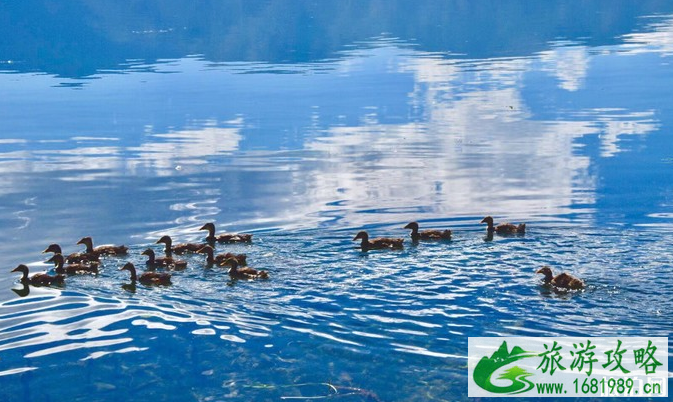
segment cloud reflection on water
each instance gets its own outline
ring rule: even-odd
[[[1,194],[41,194],[25,176],[48,172],[62,181],[95,182],[112,193],[154,204],[155,209],[173,211],[174,226],[213,215],[214,220],[247,221],[247,226],[312,227],[318,222],[340,220],[342,225],[353,226],[382,222],[385,211],[396,211],[395,220],[481,215],[487,213],[516,218],[563,219],[567,214],[589,212],[595,202],[596,181],[583,137],[600,138],[600,157],[612,157],[623,150],[622,141],[625,136],[644,136],[659,129],[657,109],[630,107],[629,97],[638,97],[638,86],[627,86],[622,108],[601,103],[563,104],[564,111],[551,110],[561,104],[541,104],[535,96],[560,96],[580,92],[596,99],[592,65],[637,55],[639,47],[666,55],[671,42],[671,19],[653,25],[654,30],[625,36],[625,45],[602,49],[556,42],[549,50],[530,57],[477,60],[451,59],[444,55],[421,52],[385,38],[326,62],[318,72],[313,64],[292,66],[295,74],[275,74],[251,64],[256,74],[242,74],[245,64],[216,64],[196,58],[169,61],[156,68],[156,72],[170,70],[175,74],[158,74],[145,71],[98,76],[79,91],[52,87],[57,78],[39,77],[42,89],[34,81],[28,94],[19,95],[16,81],[31,81],[27,76],[3,74],[0,80],[14,82],[7,89],[20,118],[4,122],[14,139],[0,142],[0,170],[4,173]],[[67,136],[29,129],[22,101],[32,90],[44,100],[46,116],[67,120],[54,131],[67,130]],[[155,184],[164,196],[142,194],[139,183],[120,188],[108,179],[122,177],[133,182],[138,178],[161,177],[172,182]],[[531,94],[531,77],[544,84],[555,79],[554,87]],[[59,115],[66,106],[89,116],[72,125],[72,114]],[[165,198],[171,187],[176,193],[189,191],[190,200]],[[38,113],[39,128],[50,126]],[[56,101],[67,90],[64,105]],[[63,193],[64,203],[74,195]],[[258,202],[271,196],[274,202]],[[114,113],[103,112],[108,104]],[[165,217],[155,223],[165,226]]]

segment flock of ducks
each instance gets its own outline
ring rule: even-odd
[[[232,279],[269,279],[268,271],[258,270],[247,266],[247,258],[245,254],[215,254],[215,243],[252,243],[252,234],[233,234],[229,233],[216,235],[214,223],[210,222],[203,225],[199,230],[209,231],[204,243],[187,243],[173,244],[171,236],[163,236],[154,244],[164,244],[164,257],[158,257],[150,247],[140,254],[147,256],[146,266],[148,271],[138,274],[135,265],[127,261],[119,270],[129,271],[132,283],[140,282],[145,285],[171,285],[171,272],[157,272],[156,269],[179,270],[187,268],[187,261],[174,258],[173,254],[195,253],[206,254],[206,267],[218,266],[229,267],[228,273]],[[85,246],[84,252],[63,256],[61,247],[57,244],[50,244],[42,253],[54,253],[48,261],[54,264],[54,275],[46,273],[37,273],[31,276],[28,267],[22,263],[11,271],[23,274],[20,280],[24,285],[45,286],[64,284],[67,275],[88,274],[98,274],[101,256],[123,256],[128,254],[128,248],[124,246],[114,246],[110,245],[94,247],[92,237],[84,237],[76,243]],[[544,284],[562,291],[583,289],[585,285],[583,281],[565,272],[554,276],[550,267],[544,266],[535,273],[544,275]],[[367,231],[361,231],[352,239],[361,241],[360,246],[362,251],[381,249],[403,249],[404,238],[369,238]],[[418,222],[411,222],[403,228],[412,230],[410,235],[412,242],[427,241],[447,241],[452,239],[452,230],[419,230]],[[503,236],[525,234],[526,227],[524,223],[516,225],[509,223],[494,225],[493,217],[487,216],[480,223],[487,223],[487,240],[495,234]]]

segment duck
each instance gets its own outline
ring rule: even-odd
[[[21,283],[25,284],[29,284],[35,286],[42,286],[59,285],[63,284],[65,280],[65,276],[60,274],[54,275],[53,276],[45,273],[37,273],[29,277],[29,269],[25,264],[20,264],[10,272],[21,272],[22,274]]]
[[[224,261],[223,265],[230,265],[229,276],[235,279],[268,279],[269,277],[268,272],[263,270],[257,270],[253,268],[247,266],[239,268],[238,264],[237,259],[232,257]]]
[[[129,262],[122,267],[118,270],[125,270],[129,271],[131,276],[130,278],[133,283],[137,281],[145,285],[171,285],[171,274],[167,273],[149,272],[144,272],[138,278],[135,266]]]
[[[99,255],[95,253],[88,253],[73,253],[65,257],[65,262],[70,263],[80,263],[99,262]],[[51,244],[41,253],[47,253],[62,254],[62,250],[59,244]]]
[[[165,244],[165,253],[166,257],[172,257],[172,251],[178,254],[182,254],[188,252],[196,252],[208,244],[188,243],[183,243],[173,246],[171,236],[165,235],[160,238],[155,244]]]
[[[209,233],[207,237],[206,236],[206,241],[211,244],[216,242],[221,243],[248,243],[252,242],[252,234],[235,234],[227,233],[223,234],[215,235],[215,226],[213,222],[210,222],[203,225],[199,230],[207,230]]]
[[[494,222],[492,216],[487,216],[479,223],[488,223],[487,232],[492,233],[494,232],[500,235],[517,234],[525,234],[526,224],[522,223],[517,225],[509,223],[504,223],[494,226]]]
[[[369,241],[369,234],[365,231],[361,231],[352,239],[355,241],[361,238],[361,248],[364,252],[370,249],[403,249],[403,239],[399,238],[376,238]]]
[[[55,272],[58,274],[66,274],[70,275],[81,274],[98,274],[99,262],[90,262],[89,264],[81,263],[76,263],[63,266],[65,259],[62,254],[55,254],[46,262],[53,262],[55,266]]]
[[[127,254],[128,249],[125,245],[119,246],[107,245],[101,246],[94,248],[92,238],[87,236],[79,240],[76,244],[78,245],[82,244],[86,246],[86,253],[92,253],[96,254],[100,256],[111,255],[123,255]]]
[[[207,245],[196,252],[198,253],[207,254],[206,261],[207,266],[217,265],[220,266],[226,265],[225,263],[230,257],[236,260],[239,266],[247,266],[247,258],[246,254],[236,254],[228,252],[224,254],[214,255],[214,251],[213,246]]]
[[[410,235],[413,241],[426,240],[451,240],[452,234],[452,230],[424,230],[419,232],[419,224],[414,221],[406,225],[403,229],[411,229],[412,231]]]
[[[155,254],[154,250],[148,248],[141,253],[143,255],[147,255],[149,259],[145,262],[148,268],[154,268],[163,267],[171,269],[185,269],[187,266],[187,261],[181,260],[177,260],[171,257],[161,257],[157,258]]]
[[[557,288],[562,289],[579,290],[584,288],[585,286],[584,282],[580,279],[566,273],[562,273],[558,275],[554,276],[550,267],[545,265],[535,272],[538,274],[542,274],[545,275],[544,280],[545,285],[551,285]]]

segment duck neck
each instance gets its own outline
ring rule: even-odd
[[[172,256],[172,243],[171,241],[167,241],[165,244],[165,250],[164,248],[165,255],[166,257],[171,258]]]
[[[92,241],[88,240],[84,242],[86,248],[85,252],[88,253],[93,253],[94,251],[94,250],[93,246]]]
[[[209,265],[213,265],[214,263],[214,252],[211,250],[207,250],[206,253],[206,263]]]
[[[27,270],[23,270],[22,273],[21,282],[24,283],[30,282],[29,281],[28,272]]]
[[[148,255],[148,259],[147,264],[150,265],[154,265],[155,263],[155,255],[154,253],[150,253],[146,255]]]
[[[236,260],[235,259],[231,259],[230,262],[230,273],[237,273],[238,271],[238,264]]]
[[[553,276],[551,272],[549,271],[547,271],[543,274],[545,275],[544,280],[545,283],[551,283]]]
[[[130,278],[132,282],[136,282],[137,278],[137,274],[135,268],[130,268],[128,269],[130,273]]]

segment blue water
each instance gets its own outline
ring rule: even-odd
[[[666,1],[570,1],[545,2],[511,1],[222,1],[68,2],[33,0],[0,5],[0,262],[0,401],[211,401],[288,400],[321,397],[351,401],[467,401],[467,336],[669,336],[673,327],[673,280],[671,276],[673,212],[673,3]],[[202,256],[186,256],[190,267],[174,274],[172,287],[129,287],[128,273],[116,270],[127,260],[143,266],[142,251],[166,233],[178,241],[202,240],[201,224],[216,221],[219,231],[250,232],[256,237],[252,245],[218,246],[218,251],[246,252],[251,266],[270,271],[270,281],[230,281],[224,270],[204,268]],[[87,234],[97,243],[127,244],[129,257],[105,259],[99,276],[70,277],[63,288],[23,288],[10,270],[22,262],[36,272],[49,268],[41,251],[50,243],[60,243],[66,253],[82,250],[74,243]],[[359,251],[350,239],[363,228],[373,236],[408,237],[402,227],[414,219],[424,228],[452,228],[453,242],[406,244],[403,251]],[[586,292],[556,295],[541,287],[534,271],[543,264],[573,273],[589,283]],[[529,224],[525,237],[485,239],[483,216]]]

